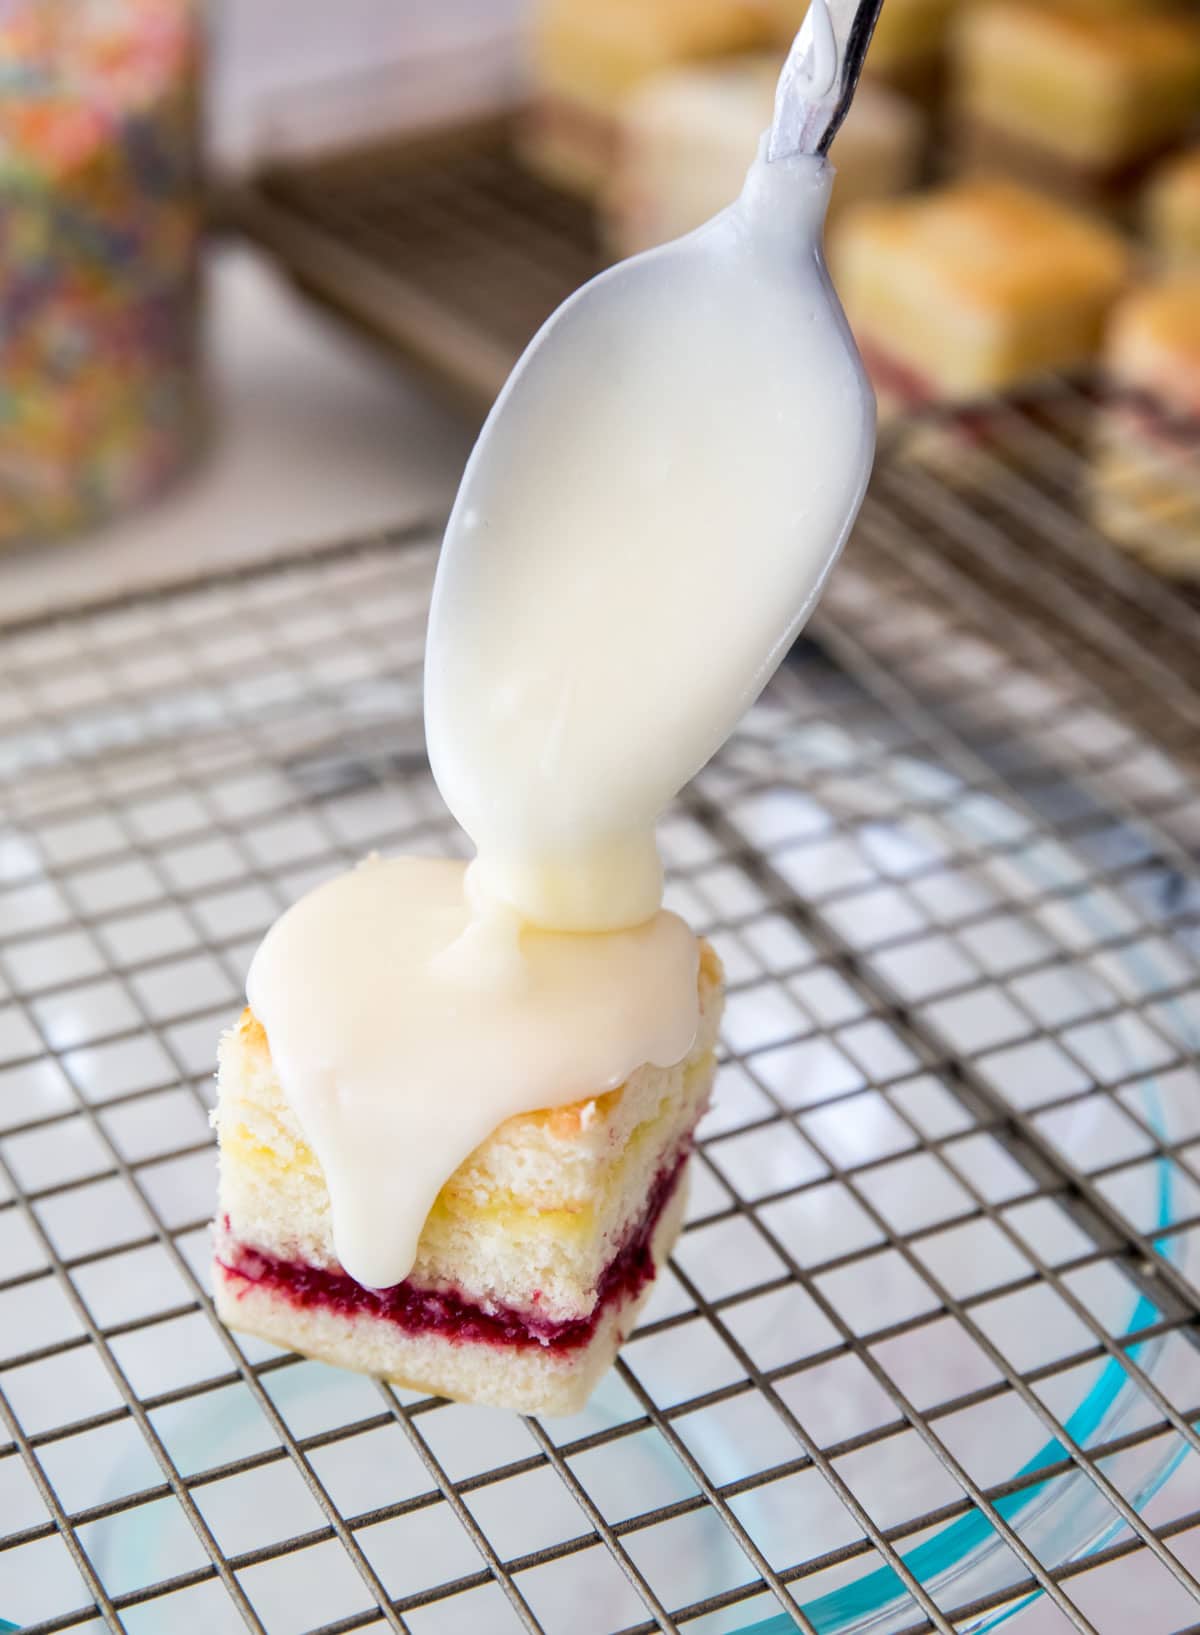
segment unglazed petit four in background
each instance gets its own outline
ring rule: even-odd
[[[589,0],[538,0],[532,19],[532,96],[518,136],[522,155],[531,167],[559,185],[591,195],[606,177],[614,157],[618,115],[625,97],[647,77],[679,63],[718,57],[767,45],[772,33],[769,15],[756,0]]]
[[[627,1335],[682,1222],[691,1134],[711,1094],[721,995],[720,964],[705,947],[699,972],[700,1024],[693,1047],[675,1068],[639,1068],[618,1088],[572,1103],[511,1118],[484,1141],[444,1184],[424,1224],[412,1272],[385,1291],[364,1288],[342,1269],[333,1243],[330,1198],[325,1176],[282,1091],[265,1032],[249,1009],[221,1043],[219,1083],[220,1184],[214,1281],[217,1311],[230,1325],[323,1360],[429,1392],[541,1414],[577,1411]],[[402,1154],[396,1154],[396,1186],[406,1185]]]
[[[680,67],[655,76],[630,95],[621,112],[615,164],[602,196],[607,237],[614,254],[629,255],[694,229],[737,197],[760,136],[771,120],[780,60],[774,56],[749,55],[716,63]],[[917,105],[879,84],[863,84],[830,152],[836,172],[829,213],[830,221],[855,200],[893,194],[916,182],[921,167],[925,120]]]
[[[784,76],[773,129],[753,156],[737,199],[703,229],[602,272],[550,316],[515,367],[467,462],[438,556],[425,645],[423,701],[428,770],[474,859],[370,857],[303,894],[269,929],[249,966],[246,1013],[221,1043],[217,1118],[222,1155],[213,1270],[218,1312],[232,1328],[417,1389],[532,1412],[574,1412],[613,1358],[681,1225],[687,1152],[712,1085],[723,982],[716,956],[665,903],[656,822],[762,691],[813,607],[854,522],[872,467],[876,405],[819,251],[834,175],[818,148],[835,106],[805,99],[811,76]]]
[[[905,198],[854,206],[837,224],[829,239],[830,266],[876,389],[888,407],[980,395],[1049,370],[1069,369],[1095,357],[1107,313],[1129,278],[1131,254],[1123,239],[1105,224],[1007,180],[964,180]]]
[[[1175,578],[1200,579],[1200,271],[1156,282],[1133,291],[1113,311],[1105,346],[1105,371],[1111,394],[1099,417],[1096,454],[1091,473],[1092,517],[1106,535],[1159,572]]]
[[[1200,270],[1200,146],[1193,146],[1163,161],[1148,180],[1143,200],[1142,224],[1158,268],[1169,273]]]

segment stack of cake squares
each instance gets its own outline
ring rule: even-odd
[[[1137,396],[1139,410],[1106,417],[1097,441],[1097,470],[1120,466],[1125,508],[1097,504],[1094,514],[1118,544],[1132,548],[1138,519],[1152,532],[1167,513],[1176,527],[1170,549],[1138,549],[1143,560],[1177,576],[1200,575],[1200,515],[1173,476],[1165,503],[1160,479],[1129,482],[1129,464],[1145,455],[1150,425],[1157,456],[1168,424],[1177,465],[1195,464],[1194,402],[1184,388],[1194,365],[1187,280],[1200,270],[1200,8],[1183,0],[885,0],[856,102],[831,154],[837,171],[827,234],[827,254],[886,416],[930,403],[976,400],[1048,374],[1108,368],[1124,398]],[[810,0],[543,0],[535,7],[533,88],[521,148],[529,165],[594,201],[609,251],[629,255],[697,227],[734,198],[771,115],[774,81]],[[1154,367],[1128,339],[1152,322]]]

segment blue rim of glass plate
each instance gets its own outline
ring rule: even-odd
[[[910,1595],[906,1584],[891,1567],[883,1567],[844,1587],[800,1606],[802,1611],[819,1635],[834,1635],[854,1622],[879,1613]],[[957,1520],[901,1558],[915,1579],[925,1586],[950,1571],[1000,1536],[983,1513],[975,1511]],[[1076,1445],[1083,1448],[1130,1383],[1120,1363],[1110,1358],[1091,1389],[1063,1426]],[[1042,1483],[994,1501],[997,1514],[1012,1523],[1049,1485]],[[1066,1449],[1057,1439],[1051,1439],[1015,1473],[1014,1479],[1028,1476],[1069,1456]],[[794,1635],[796,1625],[790,1617],[780,1614],[737,1630],[736,1635]],[[1137,1508],[1148,1502],[1172,1474],[1188,1450],[1182,1439],[1179,1447],[1140,1494]],[[1170,1178],[1167,1160],[1158,1159],[1159,1230],[1170,1223]],[[1158,1310],[1147,1297],[1139,1296],[1125,1328],[1126,1335],[1151,1324]],[[995,1628],[1043,1594],[1040,1587],[1015,1604],[1002,1608],[991,1621],[973,1626],[978,1635]],[[1124,1524],[1120,1519],[1086,1547],[1084,1558],[1100,1550]],[[1129,1356],[1136,1361],[1144,1346],[1129,1346]]]
[[[836,1635],[910,1597],[906,1583],[887,1565],[800,1607],[818,1635]],[[976,1510],[953,1522],[901,1558],[913,1577],[926,1588],[1002,1537],[983,1514]],[[1122,1364],[1111,1357],[1086,1395],[1062,1425],[1076,1446],[1083,1449],[1130,1383]],[[1187,1443],[1180,1437],[1179,1445],[1132,1501],[1138,1513],[1172,1476],[1188,1452]],[[995,1511],[1012,1525],[1046,1490],[1050,1480],[995,1500]],[[1160,1157],[1156,1162],[1158,1212],[1156,1234],[1163,1234],[1170,1225],[1172,1193],[1169,1160]],[[1069,1456],[1066,1447],[1051,1437],[1011,1478],[1025,1478]],[[1158,1079],[1151,1072],[1142,1078],[1149,1122],[1161,1140],[1169,1139],[1160,1103]],[[794,1635],[796,1626],[790,1615],[778,1614],[731,1631],[731,1635]],[[999,1608],[994,1616],[971,1626],[976,1635],[986,1635],[1044,1594],[1040,1586],[1016,1602]],[[1159,1312],[1149,1297],[1138,1295],[1122,1335],[1127,1337],[1155,1321]],[[1086,1559],[1103,1549],[1126,1524],[1119,1518],[1081,1548],[1077,1559]],[[1157,1236],[1154,1247],[1166,1257],[1175,1260],[1179,1245],[1173,1237]],[[1111,926],[1097,925],[1082,903],[1074,909],[1097,936],[1111,935]],[[1025,857],[1023,863],[1039,888],[1055,883]],[[1153,962],[1126,952],[1130,969],[1143,969]],[[1128,1356],[1135,1362],[1153,1339],[1128,1348]],[[984,839],[994,839],[981,816],[976,821]],[[1168,1008],[1178,1015],[1178,1001],[1171,1001]],[[1184,1038],[1192,1032],[1183,1021]]]

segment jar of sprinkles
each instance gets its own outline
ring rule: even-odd
[[[201,416],[197,365],[199,187],[198,112],[199,25],[195,0],[0,0],[0,545],[28,542],[102,520],[157,493],[180,471],[196,447]]]

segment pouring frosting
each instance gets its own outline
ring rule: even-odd
[[[718,747],[770,677],[816,600],[857,513],[873,455],[873,399],[821,257],[821,230],[833,173],[825,160],[797,155],[769,163],[763,145],[737,202],[689,237],[609,270],[569,300],[532,343],[491,412],[467,467],[445,536],[429,619],[425,723],[432,770],[446,803],[477,849],[465,882],[460,864],[415,860],[370,864],[316,889],[280,919],[256,954],[247,986],[285,1090],[328,1180],[338,1257],[358,1282],[384,1288],[407,1276],[425,1217],[446,1178],[506,1118],[613,1088],[644,1061],[668,1067],[687,1054],[697,1025],[697,942],[681,921],[664,910],[654,825],[664,806]]]

